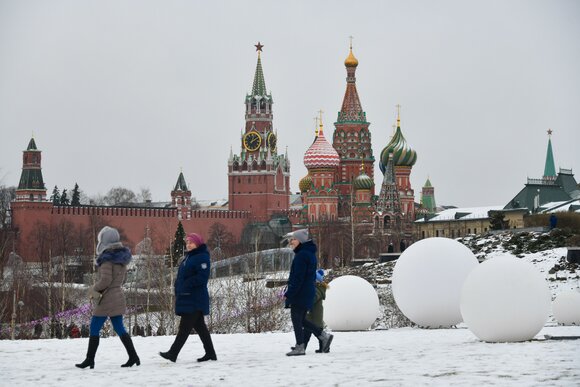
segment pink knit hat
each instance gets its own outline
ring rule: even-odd
[[[205,243],[202,236],[196,233],[190,233],[186,235],[185,240],[188,240],[192,242],[198,247]]]

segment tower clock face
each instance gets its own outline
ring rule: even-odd
[[[270,132],[267,137],[267,144],[270,150],[270,151],[274,152],[276,150],[277,144],[277,139],[276,135],[272,132]]]
[[[261,145],[262,140],[260,134],[255,131],[250,131],[243,136],[243,144],[246,150],[251,151],[255,151],[259,149]]]

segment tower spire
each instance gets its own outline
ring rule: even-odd
[[[256,68],[253,84],[252,91],[252,96],[263,96],[267,95],[265,82],[263,72],[261,61],[261,53],[264,46],[259,42],[255,45],[258,56]]]
[[[548,143],[546,157],[543,179],[547,180],[555,180],[557,176],[556,174],[553,154],[551,140],[552,130],[548,129],[547,133],[549,138]]]

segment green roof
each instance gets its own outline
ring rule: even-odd
[[[35,143],[34,138],[31,138],[31,139],[28,145],[27,150],[37,150],[37,147]]]
[[[556,177],[555,165],[554,160],[552,148],[551,139],[549,138],[546,157],[544,173],[545,178],[546,177]]]
[[[180,172],[177,182],[175,186],[174,191],[188,191],[188,189],[182,172]]]
[[[571,199],[570,195],[560,186],[552,182],[552,184],[541,184],[529,183],[503,208],[505,209],[526,208],[533,212],[540,206],[546,203],[562,201],[566,201]],[[538,197],[538,201],[536,203],[536,196]]]
[[[18,190],[44,190],[45,186],[43,180],[41,169],[37,168],[27,168],[22,170],[21,178],[19,183]]]
[[[253,96],[260,95],[258,96],[263,96],[267,95],[265,82],[262,68],[260,55],[258,55],[257,65],[256,68],[254,80],[253,82],[252,93]]]

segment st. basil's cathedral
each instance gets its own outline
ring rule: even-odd
[[[169,202],[128,204],[109,206],[97,205],[63,206],[47,201],[46,190],[42,175],[41,152],[32,138],[23,154],[23,168],[15,199],[11,204],[12,226],[18,232],[14,250],[27,261],[33,262],[42,260],[40,250],[30,244],[40,223],[54,227],[65,222],[78,231],[92,232],[105,224],[118,228],[129,246],[135,246],[147,236],[158,254],[163,254],[167,249],[167,243],[181,221],[186,232],[197,231],[209,239],[213,225],[219,223],[232,234],[236,241],[249,242],[256,233],[267,239],[270,232],[271,246],[279,242],[282,235],[292,229],[308,227],[319,242],[321,256],[346,256],[354,258],[376,257],[382,252],[401,250],[414,241],[413,224],[415,217],[414,192],[409,178],[418,155],[406,142],[401,129],[399,112],[395,130],[390,140],[381,152],[379,160],[382,182],[377,196],[374,181],[374,158],[371,141],[370,124],[362,107],[356,86],[356,71],[358,64],[351,47],[346,62],[346,90],[336,122],[331,144],[327,138],[321,116],[315,130],[313,143],[305,152],[303,162],[309,173],[299,182],[301,205],[291,205],[290,164],[287,152],[281,154],[273,119],[273,98],[266,88],[261,56],[263,46],[259,42],[256,48],[258,57],[251,92],[245,96],[245,125],[240,137],[240,154],[230,150],[228,161],[228,208],[195,208],[183,173],[179,174]],[[348,239],[350,248],[343,245]],[[340,243],[331,237],[343,239]]]

